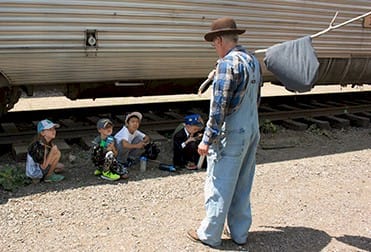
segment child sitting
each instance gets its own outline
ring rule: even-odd
[[[203,123],[201,116],[197,114],[186,115],[183,127],[176,129],[175,133],[173,137],[173,162],[174,166],[181,167],[185,167],[190,170],[197,170],[197,163],[200,157],[197,150],[202,137],[202,133]]]
[[[100,174],[101,178],[113,181],[117,180],[121,178],[128,178],[128,174],[127,170],[118,163],[116,159],[118,153],[114,139],[112,135],[113,129],[113,123],[108,118],[104,118],[97,121],[97,128],[99,135],[94,139],[93,143],[94,143],[92,155],[92,160],[96,168],[94,175],[98,176]]]
[[[56,128],[60,128],[60,124],[56,124],[49,120],[45,119],[37,123],[37,133],[38,133],[33,142],[29,145],[28,149],[26,165],[26,175],[32,179],[33,183],[37,183],[41,180],[44,180],[46,182],[58,182],[64,179],[64,176],[56,173],[63,171],[64,167],[63,163],[58,163],[61,157],[61,153],[57,146],[53,142],[56,136]]]
[[[132,112],[127,115],[125,119],[125,124],[120,131],[116,133],[115,138],[118,145],[118,156],[117,158],[119,162],[123,164],[127,167],[129,167],[135,163],[136,161],[144,151],[146,145],[150,142],[150,138],[138,129],[140,125],[142,118],[142,114],[138,112]]]

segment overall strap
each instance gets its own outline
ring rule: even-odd
[[[247,95],[249,96],[253,95],[255,88],[254,89],[253,86],[258,85],[260,90],[261,79],[260,70],[260,64],[256,57],[253,56],[248,53],[246,53],[247,60],[240,51],[231,51],[232,55],[237,57],[243,64],[245,68],[246,74],[244,75],[242,92],[244,93],[239,103],[231,112],[232,113],[233,113],[240,107],[242,102],[245,100],[245,96]],[[259,101],[260,91],[257,91],[257,102]],[[249,85],[254,85],[250,87],[252,87],[253,88],[249,88]]]
[[[256,72],[257,69],[256,69],[259,63],[256,59],[255,57],[251,57],[247,52],[246,55],[249,61],[248,61],[243,57],[239,51],[232,51],[232,55],[236,56],[241,61],[242,61],[247,71],[248,75],[245,74],[244,79],[244,85],[245,83],[244,89],[246,89],[248,84],[248,82],[254,83],[257,81],[256,78],[257,73]],[[247,77],[249,76],[249,78],[247,81]]]

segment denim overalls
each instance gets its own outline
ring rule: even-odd
[[[199,239],[212,246],[217,246],[221,244],[221,238],[226,218],[232,238],[235,242],[243,244],[247,241],[248,232],[251,225],[251,216],[250,195],[256,164],[255,157],[258,143],[260,138],[257,105],[258,93],[260,86],[260,66],[258,61],[254,56],[250,56],[250,60],[253,60],[255,67],[247,67],[250,76],[246,91],[241,103],[239,109],[226,117],[220,135],[214,143],[210,146],[207,158],[208,164],[205,185],[205,201],[206,215],[197,231]],[[247,65],[245,61],[240,58],[243,56],[238,56],[245,66]]]

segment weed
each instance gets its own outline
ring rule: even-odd
[[[307,130],[308,131],[316,135],[325,136],[329,138],[331,138],[330,133],[326,130],[318,128],[316,124],[313,124],[309,126]]]
[[[277,126],[273,124],[270,120],[263,120],[265,121],[261,124],[261,128],[260,126],[262,132],[265,133],[276,133],[278,129],[277,130]]]
[[[26,176],[24,170],[18,167],[5,166],[4,168],[0,170],[0,184],[4,189],[8,191],[12,191],[18,188],[19,187],[30,183],[30,181]]]

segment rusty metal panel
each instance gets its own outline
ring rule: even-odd
[[[119,1],[77,1],[37,0],[29,1],[23,0],[12,1],[0,1],[0,71],[15,85],[73,83],[75,82],[143,80],[170,78],[205,78],[217,59],[213,48],[203,40],[204,33],[208,31],[213,19],[224,16],[231,16],[235,18],[239,26],[247,29],[247,33],[240,37],[240,43],[253,50],[266,48],[274,44],[306,35],[310,35],[327,28],[336,10],[340,12],[336,23],[342,22],[371,10],[371,0],[328,0],[318,1],[300,0],[241,1],[217,0]],[[364,27],[364,20],[360,20],[315,39],[314,46],[320,58],[371,58],[371,29]],[[87,43],[87,31],[95,31],[96,44],[90,47]],[[272,80],[272,75],[264,69],[265,80]],[[371,69],[367,69],[361,73],[369,73]]]

